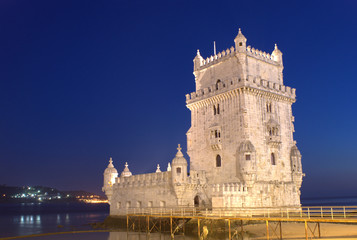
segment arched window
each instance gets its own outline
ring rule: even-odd
[[[213,109],[214,115],[216,115],[216,106],[214,104]]]
[[[221,167],[221,157],[222,156],[218,155],[216,157],[216,167]]]
[[[273,153],[271,153],[271,163],[272,165],[276,165],[276,163],[275,154]]]
[[[267,112],[271,113],[272,111],[272,107],[271,103],[267,103],[266,106],[266,108]]]
[[[217,104],[217,114],[220,114],[220,111],[219,104]]]

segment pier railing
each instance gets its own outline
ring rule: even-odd
[[[165,207],[159,208],[128,208],[126,214],[133,215],[167,216],[177,216],[189,218],[190,217],[206,217],[223,218],[227,217],[232,218],[268,218],[291,219],[352,219],[357,220],[357,206],[305,206],[303,207],[294,207],[272,208],[216,208],[212,209],[206,208],[186,208],[188,207],[172,208]]]

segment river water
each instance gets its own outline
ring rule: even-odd
[[[49,233],[72,231],[76,231],[91,230],[90,223],[103,222],[105,218],[109,215],[109,204],[103,204],[67,203],[14,203],[12,204],[0,204],[0,238],[34,234]],[[130,239],[135,240],[142,239],[146,239],[146,235],[142,233],[142,236],[137,235],[127,235],[127,233],[83,233],[79,234],[64,234],[56,236],[31,238],[26,239],[39,239],[45,240],[49,239],[68,240],[66,239],[89,240],[94,239],[99,240],[103,239],[108,240],[123,240]],[[357,205],[357,198],[335,198],[333,199],[306,199],[302,201],[303,206],[328,206]],[[165,236],[158,236],[152,235],[150,239],[165,239]],[[166,236],[168,240],[170,236]]]
[[[0,204],[0,237],[6,237],[55,232],[87,230],[91,230],[90,223],[101,222],[109,215],[109,208],[108,204],[96,204],[74,203],[23,203],[17,204]]]

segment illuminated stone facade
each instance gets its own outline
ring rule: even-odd
[[[191,110],[191,127],[187,133],[187,152],[190,158],[190,176],[187,175],[187,162],[182,153],[180,147],[168,171],[162,172],[158,169],[156,173],[132,175],[127,166],[119,178],[111,162],[104,174],[104,184],[103,188],[111,204],[111,215],[119,215],[125,212],[127,208],[141,207],[159,207],[200,206],[216,208],[223,207],[269,207],[300,206],[300,190],[302,179],[301,155],[293,138],[294,128],[293,124],[292,105],[295,101],[295,89],[283,85],[283,67],[282,54],[276,45],[271,55],[246,45],[246,39],[240,30],[234,41],[235,46],[205,59],[198,52],[193,61],[196,91],[186,96],[187,107]]]

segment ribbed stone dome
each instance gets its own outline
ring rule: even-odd
[[[129,169],[128,167],[128,163],[126,161],[125,166],[125,167],[122,173],[121,172],[121,176],[128,177],[132,176],[132,174]]]
[[[108,166],[105,170],[104,173],[105,174],[118,173],[116,169],[113,164],[112,158],[110,158]]]
[[[179,151],[176,154],[175,158],[172,161],[172,165],[182,165],[187,166],[187,161],[184,157],[183,153],[181,151],[182,148],[181,148],[179,143],[177,150]]]
[[[301,155],[301,154],[296,145],[294,145],[291,149],[291,157],[300,157]]]
[[[253,144],[248,140],[244,141],[240,144],[240,145],[238,149],[239,152],[255,152],[255,149]]]

